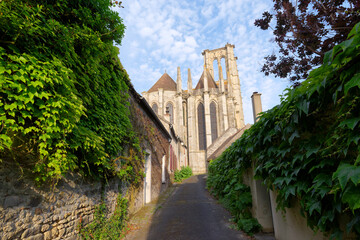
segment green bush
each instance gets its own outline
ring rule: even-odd
[[[128,87],[129,79],[118,58],[118,49],[113,46],[114,42],[120,44],[124,33],[125,27],[117,13],[110,9],[110,0],[73,0],[49,1],[31,0],[24,1],[16,0],[0,1],[0,146],[0,161],[16,162],[19,167],[30,169],[38,182],[58,177],[70,170],[76,170],[84,174],[97,178],[116,174],[113,160],[121,155],[125,145],[138,146],[138,141],[133,130],[130,119]],[[141,169],[134,173],[134,165],[142,160],[131,159],[120,163],[127,172],[119,174],[126,180],[136,179]]]
[[[348,35],[350,39],[336,46],[324,55],[324,64],[311,72],[308,79],[295,89],[287,89],[279,105],[263,113],[259,120],[234,143],[215,161],[209,166],[209,186],[216,195],[231,200],[234,194],[242,194],[243,190],[238,184],[242,184],[243,173],[253,165],[255,169],[255,178],[263,180],[267,187],[277,193],[277,203],[279,208],[285,211],[296,201],[300,203],[302,215],[306,217],[308,224],[314,231],[318,230],[330,235],[330,238],[342,239],[344,232],[354,232],[359,238],[360,234],[360,126],[360,25],[359,22]],[[345,229],[339,225],[345,225]]]
[[[175,170],[174,175],[174,181],[176,182],[180,182],[184,179],[186,179],[190,177],[191,175],[192,177],[192,170],[189,166],[183,167],[185,166],[181,167],[181,170]]]
[[[211,194],[217,198],[218,198],[220,203],[232,214],[234,223],[236,223],[238,229],[242,230],[248,234],[252,235],[252,234],[261,230],[261,226],[256,219],[252,217],[251,211],[252,203],[252,198],[250,188],[244,184],[242,178],[243,172],[236,168],[236,161],[230,161],[231,157],[230,153],[227,149],[220,157],[210,162],[208,170],[207,187]]]

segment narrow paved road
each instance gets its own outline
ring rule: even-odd
[[[146,237],[147,240],[214,240],[249,239],[240,232],[230,228],[229,218],[231,218],[228,212],[223,209],[208,193],[205,188],[205,175],[197,175],[185,180],[181,185],[177,187],[171,196],[155,214],[151,220],[151,224]]]

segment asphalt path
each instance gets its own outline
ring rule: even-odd
[[[197,175],[191,177],[175,188],[173,193],[153,216],[145,238],[143,239],[152,240],[212,240],[249,239],[246,235],[239,231],[232,229],[229,221],[231,217],[227,211],[211,197],[205,188],[206,175]]]

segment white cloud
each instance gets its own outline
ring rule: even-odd
[[[183,88],[187,88],[187,68],[191,69],[193,84],[194,88],[203,70],[203,58],[201,54],[204,49],[215,49],[223,46],[228,42],[235,45],[235,54],[238,58],[238,68],[242,91],[245,122],[252,123],[251,94],[255,91],[262,93],[263,111],[279,103],[279,95],[287,85],[286,81],[264,76],[260,71],[264,56],[268,55],[276,48],[273,42],[268,41],[273,38],[270,32],[261,30],[254,26],[254,20],[261,17],[263,11],[272,8],[272,0],[229,0],[225,1],[209,0],[196,1],[190,0],[179,1],[153,0],[134,0],[124,2],[124,9],[120,9],[120,14],[126,25],[126,34],[120,49],[120,58],[128,72],[137,91],[141,92],[149,89],[161,76],[165,70],[176,81],[176,68],[180,65],[183,82]]]

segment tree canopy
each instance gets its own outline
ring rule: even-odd
[[[264,12],[261,19],[255,20],[255,26],[259,27],[264,30],[272,29],[277,44],[279,48],[279,53],[269,55],[265,57],[265,63],[261,70],[266,75],[273,74],[277,77],[284,78],[288,78],[295,86],[302,80],[307,78],[309,71],[322,63],[325,53],[331,49],[337,44],[345,40],[348,34],[355,24],[360,21],[360,2],[357,0],[338,0],[334,1],[322,0],[273,0],[274,4],[273,10]],[[275,25],[272,27],[272,19],[275,18]]]

